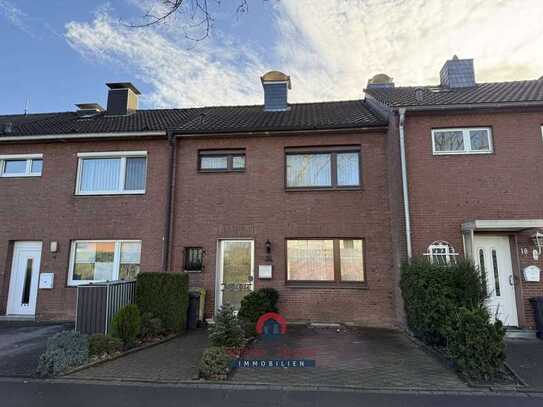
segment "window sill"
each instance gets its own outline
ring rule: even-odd
[[[1,178],[37,178],[42,176],[42,174],[15,174],[11,175],[3,174],[0,177]]]
[[[289,187],[285,188],[285,192],[316,192],[337,191],[361,191],[364,189],[363,188],[359,186],[354,186],[356,187]]]
[[[202,270],[184,270],[185,273],[202,273]]]
[[[211,170],[199,169],[198,172],[203,174],[208,173],[214,174],[219,173],[245,173],[246,171],[245,169],[233,170],[235,169],[215,170]]]
[[[329,282],[294,282],[290,281],[285,283],[286,287],[294,288],[307,289],[344,289],[359,289],[364,290],[369,288],[366,282],[343,282],[339,283]]]
[[[491,155],[495,152],[491,151],[462,151],[456,152],[452,151],[446,152],[441,152],[433,151],[433,155],[436,156],[458,155]]]
[[[78,197],[98,197],[96,196],[105,197],[111,197],[130,196],[134,195],[138,196],[145,195],[146,191],[140,191],[136,192],[120,192],[98,193],[77,193],[73,194],[73,196]]]

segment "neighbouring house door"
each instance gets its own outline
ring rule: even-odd
[[[235,311],[239,310],[241,301],[254,287],[254,242],[251,240],[219,240],[218,295],[217,307],[227,303],[234,305]]]
[[[487,300],[487,306],[492,318],[499,319],[506,326],[518,326],[518,319],[515,292],[515,280],[513,274],[509,238],[506,236],[479,236],[475,235],[475,260],[481,271],[486,275],[488,299]]]
[[[7,315],[35,315],[40,264],[42,247],[42,242],[16,242],[14,246],[7,308]]]

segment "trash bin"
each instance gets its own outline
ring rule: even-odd
[[[535,297],[530,299],[530,301],[532,304],[534,308],[535,313],[536,327],[537,331],[536,334],[539,339],[543,339],[543,297]]]
[[[188,306],[187,325],[187,329],[196,329],[198,326],[200,310],[199,311],[200,305],[200,291],[189,291],[189,302]]]

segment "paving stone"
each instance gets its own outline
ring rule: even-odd
[[[191,380],[195,375],[200,357],[207,345],[207,330],[200,329],[192,331],[164,343],[136,352],[127,355],[111,361],[73,373],[68,377],[80,379],[119,380],[173,382]]]
[[[511,367],[524,381],[531,389],[543,391],[543,341],[538,339],[510,339],[506,341],[506,350],[507,362]]]
[[[401,332],[392,330],[365,328],[342,328],[339,332],[334,328],[289,327],[287,334],[276,337],[259,339],[252,344],[245,359],[283,359],[287,353],[290,359],[313,359],[317,363],[315,368],[237,368],[230,379],[234,382],[283,384],[288,385],[296,384],[353,386],[371,388],[468,389],[455,373],[421,349]]]

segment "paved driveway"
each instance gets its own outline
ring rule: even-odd
[[[363,328],[342,328],[338,333],[336,329],[327,328],[289,327],[287,334],[270,339],[260,339],[254,342],[245,358],[262,360],[293,359],[315,360],[316,366],[308,368],[237,368],[232,377],[233,382],[259,383],[351,386],[367,388],[450,389],[467,389],[465,385],[454,372],[426,353],[401,332],[392,330]]]
[[[508,339],[506,342],[506,347],[507,361],[513,369],[525,382],[529,388],[543,392],[543,341],[538,339]]]
[[[0,321],[0,376],[19,376],[28,377],[34,375],[37,365],[39,357],[46,347],[47,339],[51,336],[66,329],[72,328],[72,324],[39,324],[32,322],[14,322]]]

